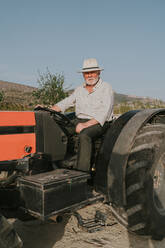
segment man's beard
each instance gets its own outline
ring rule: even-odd
[[[96,84],[99,80],[99,77],[95,78],[86,79],[86,84],[91,86]]]

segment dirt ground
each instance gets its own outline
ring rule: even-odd
[[[78,227],[77,223],[77,219],[73,216],[64,216],[62,223],[57,223],[50,221],[44,223],[38,220],[33,221],[23,222],[16,220],[11,220],[14,226],[21,238],[24,244],[23,248],[78,248],[76,247],[83,248],[95,248],[99,247],[110,248],[122,248],[120,247],[129,248],[165,248],[165,239],[161,241],[154,241],[147,237],[141,237],[134,235],[130,234],[126,231],[124,227],[117,223],[115,219],[109,211],[108,207],[101,203],[97,203],[97,204],[87,207],[78,211],[85,219],[94,217],[96,210],[100,210],[100,211],[105,213],[109,213],[109,217],[106,222],[107,226],[106,226],[101,230],[96,232],[90,233]]]

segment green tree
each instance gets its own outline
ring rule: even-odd
[[[61,74],[51,74],[47,67],[47,69],[46,73],[42,73],[44,74],[39,73],[39,78],[37,81],[37,82],[39,85],[38,89],[33,92],[33,95],[37,103],[47,105],[45,106],[53,105],[66,97],[69,94],[65,91],[64,86],[64,76]]]
[[[2,91],[0,91],[0,103],[3,102],[4,98],[4,92]]]

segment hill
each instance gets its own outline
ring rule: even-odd
[[[37,88],[29,86],[22,84],[16,83],[5,81],[0,80],[0,90],[9,91],[13,90],[17,90],[23,92],[28,92],[32,91],[31,92],[35,89]]]
[[[1,106],[1,109],[5,109],[6,107],[4,106],[7,106],[7,109],[11,104],[13,107],[13,109],[18,108],[18,106],[22,106],[23,110],[25,108],[30,108],[34,103],[34,99],[32,95],[32,92],[37,88],[29,86],[17,83],[9,82],[0,80],[0,92],[2,92],[4,93],[4,97],[3,106]]]
[[[132,95],[128,95],[116,93],[114,94],[115,96],[115,104],[117,104],[125,102],[131,102],[140,101],[144,103],[148,102],[149,103],[162,102],[160,103],[165,104],[165,102],[159,99],[147,97],[143,97]]]
[[[153,98],[145,97],[141,97],[129,95],[127,95],[115,93],[115,100],[114,113],[117,114],[121,114],[130,110],[139,109],[156,108],[165,108],[165,102],[161,100]]]

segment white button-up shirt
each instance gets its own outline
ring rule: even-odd
[[[63,112],[68,108],[74,106],[75,106],[75,110],[77,118],[88,119],[93,119],[93,118],[98,121],[101,125],[102,126],[104,125],[105,121],[111,121],[113,117],[113,113],[114,97],[113,91],[111,85],[105,82],[104,82],[100,79],[93,89],[93,93],[89,93],[87,89],[85,88],[85,84],[78,87],[77,87],[71,95],[63,100],[57,103],[56,105],[58,105],[62,111]]]

